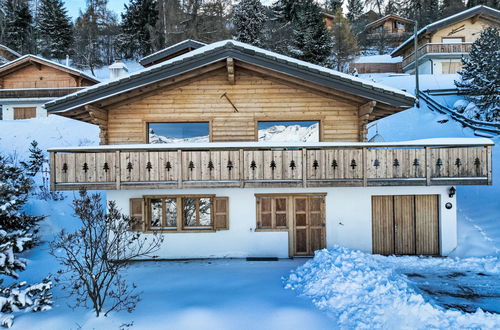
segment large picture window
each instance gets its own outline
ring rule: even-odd
[[[319,142],[320,138],[320,121],[258,121],[258,141],[294,142]]]
[[[146,196],[142,201],[145,209],[143,230],[150,231],[191,231],[195,230],[208,231],[228,229],[228,197],[218,197],[211,195],[202,196],[196,195],[183,195],[181,196]],[[143,218],[140,210],[141,206],[141,199],[131,199],[131,215],[137,218]]]
[[[167,143],[180,143],[184,142],[188,143],[197,142],[209,142],[209,122],[169,122],[167,123],[148,123],[148,143],[152,144]]]

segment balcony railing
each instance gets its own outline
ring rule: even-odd
[[[471,50],[472,43],[427,43],[423,45],[418,49],[418,54],[419,58],[424,55],[430,53],[453,53],[462,54],[469,53]],[[404,58],[402,62],[402,66],[404,67],[414,62],[415,56],[413,51],[412,53]]]
[[[463,140],[448,139],[415,141],[404,143],[342,143],[270,144],[264,145],[257,143],[213,143],[202,145],[162,145],[106,146],[85,148],[49,150],[51,157],[51,189],[56,190],[75,190],[81,188],[110,190],[119,189],[217,187],[317,187],[342,186],[425,185],[491,184],[491,141],[487,139],[475,139]]]

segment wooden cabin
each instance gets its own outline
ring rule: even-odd
[[[472,44],[480,35],[481,31],[488,27],[500,25],[500,11],[483,5],[479,5],[433,23],[426,26],[418,31],[418,39],[419,73],[424,74],[453,74],[458,72],[462,68],[461,58],[468,55],[471,50]],[[402,66],[404,71],[410,73],[415,73],[415,68],[414,37],[412,36],[404,42],[391,53],[392,57],[403,56]]]
[[[408,93],[232,40],[226,40],[207,45],[112,82],[102,83],[45,104],[48,112],[99,125],[101,132],[101,146],[51,149],[51,190],[76,190],[81,188],[105,190],[108,201],[114,199],[123,212],[141,220],[141,224],[131,229],[150,233],[159,231],[168,238],[158,255],[163,258],[276,257],[310,256],[315,250],[339,244],[376,253],[446,255],[456,247],[456,200],[449,187],[460,184],[491,184],[491,141],[487,139],[442,139],[404,142],[366,143],[366,124],[412,107],[416,99]]]
[[[74,92],[85,88],[98,82],[96,79],[82,72],[55,62],[50,61],[34,55],[26,55],[0,66],[0,105],[2,109],[0,119],[7,120],[11,120],[26,119],[38,117],[45,117],[47,114],[42,105],[48,101]]]
[[[389,48],[393,48],[398,46],[412,34],[413,28],[413,21],[397,15],[390,14],[373,21],[365,26],[364,32],[366,35],[368,45],[377,46],[382,43]]]

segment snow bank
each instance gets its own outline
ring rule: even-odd
[[[376,256],[338,246],[330,250],[317,251],[314,258],[298,268],[285,280],[285,288],[294,290],[311,299],[316,306],[330,313],[337,320],[340,328],[373,328],[396,329],[406,328],[417,329],[440,328],[469,328],[496,329],[500,328],[500,315],[486,313],[479,309],[474,313],[468,314],[453,310],[446,310],[430,303],[415,289],[410,285],[406,277],[397,271],[397,266],[400,262],[413,264],[418,263],[464,263],[464,267],[477,267],[494,272],[499,272],[499,261],[495,258],[467,260],[407,257],[403,258]]]

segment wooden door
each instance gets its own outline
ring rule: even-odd
[[[14,115],[14,120],[27,119],[36,117],[36,107],[15,107],[14,109],[13,107]]]
[[[294,222],[293,233],[294,238],[293,241],[293,254],[296,256],[302,256],[313,255],[316,250],[326,248],[325,218],[324,205],[324,196],[320,195],[310,195],[308,196],[293,196],[293,224]]]
[[[372,196],[372,249],[373,253],[387,255],[391,254],[408,255],[439,255],[439,232],[438,195],[407,195],[403,196]]]

